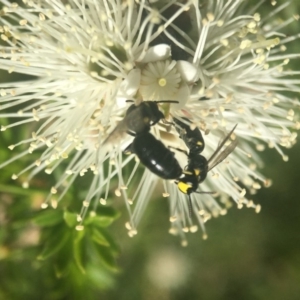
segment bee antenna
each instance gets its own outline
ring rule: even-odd
[[[189,213],[189,217],[192,218],[192,206],[191,197],[189,193],[188,195],[188,199]]]
[[[174,103],[178,104],[180,102],[176,100],[160,100],[158,101],[153,101],[151,102],[160,103]],[[129,99],[125,100],[125,102],[134,102],[134,100],[130,100]]]
[[[178,104],[180,102],[176,100],[161,100],[159,101],[155,101],[153,102],[160,103],[174,103]]]

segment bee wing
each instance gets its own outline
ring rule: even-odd
[[[102,144],[103,145],[110,144],[115,144],[119,142],[125,136],[127,129],[126,122],[124,119],[120,121],[113,130],[104,141]]]
[[[109,143],[113,145],[120,142],[123,138],[125,138],[126,134],[128,131],[132,131],[132,126],[134,129],[133,131],[137,131],[142,130],[145,123],[144,122],[141,116],[141,107],[139,106],[134,106],[134,108],[128,112],[127,112],[125,116],[116,126],[113,130],[104,141],[102,145],[105,145]]]
[[[209,160],[208,165],[208,171],[212,169],[218,165],[220,163],[234,150],[238,143],[238,142],[239,141],[236,140],[232,141],[230,145],[229,145],[215,157],[215,159],[211,161],[212,160]]]
[[[222,152],[221,150],[222,148],[229,139],[231,135],[234,131],[237,126],[237,123],[233,128],[221,142],[218,146],[217,148],[209,159],[208,162],[208,171],[212,169],[225,159],[235,148],[237,145],[238,141],[236,140],[232,141]]]

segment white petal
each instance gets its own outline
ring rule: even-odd
[[[178,61],[177,63],[177,67],[178,71],[181,75],[182,80],[188,83],[191,83],[197,81],[199,77],[198,74],[198,72],[196,66],[186,61]]]
[[[141,73],[140,69],[132,69],[134,70],[130,71],[127,77],[121,84],[120,89],[118,93],[118,96],[123,97],[133,97],[136,93],[140,84]]]
[[[171,107],[171,111],[181,109],[185,106],[189,98],[190,94],[190,89],[188,85],[184,83],[182,83],[178,90],[177,95],[176,93],[176,98],[173,100],[177,100],[180,102],[177,104],[172,104]]]
[[[145,63],[153,62],[155,61],[164,60],[170,57],[171,55],[171,49],[169,45],[165,44],[160,44],[152,47],[147,50],[144,57],[140,61],[140,62]]]

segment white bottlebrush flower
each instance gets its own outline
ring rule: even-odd
[[[34,130],[31,136],[8,147],[15,152],[19,145],[28,145],[27,149],[0,165],[4,167],[13,161],[38,149],[43,151],[40,158],[18,174],[13,174],[14,180],[24,173],[29,174],[22,186],[27,187],[32,177],[42,170],[50,175],[64,160],[68,162],[64,173],[51,191],[43,206],[56,206],[76,178],[92,171],[94,176],[84,202],[79,223],[86,212],[91,201],[105,205],[110,192],[110,179],[117,178],[115,194],[125,198],[130,217],[127,227],[131,237],[137,232],[136,227],[152,194],[162,193],[170,202],[170,232],[184,237],[185,232],[197,232],[197,224],[201,225],[205,236],[204,223],[212,217],[225,214],[231,199],[240,207],[247,206],[259,211],[260,206],[253,203],[249,196],[262,186],[270,183],[255,169],[262,164],[257,153],[267,146],[273,147],[287,160],[280,147],[290,147],[295,143],[296,135],[290,128],[300,128],[292,109],[299,104],[294,97],[300,90],[300,80],[291,76],[299,74],[288,69],[289,60],[299,58],[299,54],[285,54],[286,45],[297,37],[284,35],[284,28],[298,16],[291,16],[287,21],[277,20],[273,17],[288,5],[290,0],[279,6],[274,6],[273,11],[264,17],[259,14],[260,5],[248,8],[242,0],[228,1],[160,1],[74,0],[62,1],[56,0],[24,1],[23,7],[5,0],[1,0],[1,23],[0,70],[32,76],[23,81],[11,81],[0,84],[0,118],[9,118],[9,124],[1,127],[2,132],[12,127],[30,125]],[[156,183],[161,181],[158,177],[145,168],[141,177],[136,174],[139,163],[132,156],[124,156],[123,151],[133,137],[121,133],[107,143],[102,144],[123,118],[128,107],[127,98],[137,103],[150,100],[177,100],[176,104],[162,104],[161,108],[170,122],[173,117],[184,117],[203,131],[206,145],[202,155],[209,157],[217,147],[220,139],[238,123],[233,138],[239,139],[239,145],[226,160],[209,173],[199,190],[216,191],[219,195],[192,193],[194,218],[189,217],[187,196],[179,191],[173,181],[163,181],[163,191]],[[151,128],[153,134],[168,145],[179,147],[185,146],[172,126],[157,124]],[[183,168],[187,163],[186,155],[174,150],[177,158]],[[124,171],[125,166],[130,169],[128,177]]]

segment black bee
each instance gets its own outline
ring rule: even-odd
[[[122,138],[127,133],[132,135],[136,135],[141,133],[150,131],[150,127],[156,124],[161,120],[165,120],[164,123],[169,123],[165,119],[164,114],[159,110],[158,103],[178,103],[178,101],[168,100],[164,100],[160,101],[143,101],[138,105],[132,104],[127,110],[124,118],[118,124],[105,140],[102,145],[109,143],[114,143]],[[131,100],[127,100],[128,103]]]
[[[188,159],[188,162],[183,171],[175,157],[173,152],[160,141],[155,138],[149,131],[150,129],[137,133],[127,132],[134,137],[134,141],[123,151],[127,154],[135,153],[142,164],[146,167],[153,173],[162,178],[169,180],[174,179],[181,192],[188,195],[189,203],[189,212],[191,217],[192,207],[190,193],[211,193],[197,191],[199,184],[205,180],[207,173],[227,157],[233,151],[237,144],[236,140],[231,142],[222,152],[221,150],[230,137],[237,125],[236,125],[221,142],[208,161],[204,156],[200,154],[204,149],[205,145],[204,140],[200,131],[197,127],[195,129],[191,129],[186,118],[182,118],[186,123],[178,119],[174,118],[176,129],[187,146],[190,152],[176,149],[185,153]]]
[[[136,135],[132,143],[124,151],[127,155],[132,153],[136,154],[142,164],[150,170],[151,172],[164,179],[178,179],[182,173],[182,169],[174,156],[174,153],[168,148],[160,141],[155,138],[150,132],[144,132]]]
[[[188,163],[184,169],[182,175],[176,182],[178,187],[181,192],[188,195],[189,203],[189,213],[191,217],[192,207],[190,193],[211,193],[209,192],[203,192],[197,191],[199,184],[205,180],[207,173],[221,162],[234,150],[237,145],[237,140],[232,141],[222,152],[222,148],[229,139],[231,135],[234,131],[237,125],[237,123],[233,128],[221,142],[217,148],[208,160],[204,156],[200,154],[204,149],[205,145],[201,132],[197,127],[192,130],[189,125],[175,118],[174,121],[177,126],[176,128],[189,150],[189,152],[183,151],[188,156]],[[186,118],[181,119],[188,122]]]
[[[188,119],[184,118],[181,119],[184,120],[188,123],[183,122],[176,118],[173,119],[173,120],[175,124],[175,127],[180,136],[180,137],[185,143],[189,150],[189,154],[196,153],[194,154],[199,154],[204,150],[205,144],[204,140],[200,131],[196,126],[193,130],[190,126]]]

